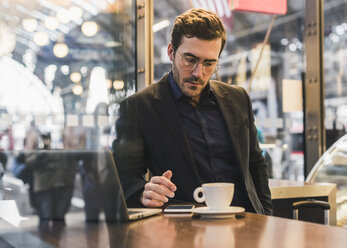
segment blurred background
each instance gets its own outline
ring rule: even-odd
[[[123,99],[141,89],[144,83],[138,76],[141,60],[145,52],[140,46],[147,41],[139,25],[139,0],[0,0],[0,144],[2,179],[1,199],[17,198],[20,203],[20,212],[29,214],[33,212],[27,196],[30,186],[13,173],[21,154],[27,154],[33,151],[88,151],[93,152],[109,148],[116,137],[114,126],[117,117],[119,104]],[[230,84],[240,85],[249,90],[259,134],[258,138],[269,166],[270,178],[304,181],[304,123],[302,86],[306,71],[305,22],[305,1],[293,0],[287,2],[287,13],[276,17],[267,43],[263,46],[264,37],[270,26],[272,15],[259,13],[243,13],[230,11],[227,0],[153,0],[153,24],[150,29],[153,33],[153,81],[147,84],[153,83],[172,67],[167,55],[167,45],[170,41],[170,30],[177,15],[192,7],[206,8],[214,11],[222,18],[227,30],[227,43],[219,61],[221,68],[214,77]],[[325,144],[327,149],[346,133],[347,115],[347,2],[343,0],[324,0],[323,14],[324,18],[324,112]],[[75,190],[72,197],[72,210],[80,211],[85,205],[82,192],[83,171],[89,166],[82,157],[70,161],[74,175],[68,185]],[[256,72],[253,71],[263,48],[262,56]],[[288,85],[297,85],[292,92]]]

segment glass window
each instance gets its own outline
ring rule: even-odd
[[[346,88],[347,78],[347,18],[346,14],[347,8],[347,4],[345,1],[331,0],[324,0],[324,40],[325,98],[325,117],[326,139],[326,146],[327,150],[318,161],[315,165],[307,179],[309,182],[325,182],[336,183],[337,187],[337,225],[346,227],[347,223],[346,198],[347,200],[347,172],[346,168],[347,140],[346,134],[347,120],[347,86]]]
[[[222,18],[227,30],[227,41],[219,62],[221,69],[212,77],[228,84],[241,85],[249,91],[252,102],[261,145],[266,159],[270,165],[269,172],[271,177],[276,178],[304,181],[303,135],[303,121],[302,106],[282,106],[283,100],[282,94],[287,95],[293,98],[289,103],[303,102],[300,87],[302,83],[302,74],[304,70],[304,48],[303,44],[304,28],[304,1],[288,1],[288,11],[286,15],[278,15],[275,20],[267,44],[263,46],[263,42],[272,19],[271,15],[259,13],[250,13],[230,12],[227,0],[205,1],[160,1],[156,0],[154,6],[154,55],[155,81],[159,80],[165,72],[170,71],[171,63],[167,55],[167,45],[170,41],[170,30],[177,15],[192,7],[205,8],[215,11]],[[290,93],[286,86],[286,82],[294,83],[299,86]],[[262,56],[255,73],[253,73],[262,49]],[[290,112],[284,112],[287,108]]]
[[[326,148],[328,149],[332,144],[346,133],[347,121],[347,89],[346,85],[347,79],[347,63],[347,16],[346,18],[347,5],[345,1],[331,0],[324,0],[324,53],[325,83],[325,117],[326,139]]]
[[[85,213],[87,221],[102,218],[101,210],[106,208],[104,200],[110,192],[109,177],[112,173],[107,152],[115,138],[114,124],[120,101],[135,92],[135,16],[135,1],[129,0],[112,1],[108,0],[58,1],[53,0],[35,1],[20,1],[0,0],[0,175],[0,199],[16,200],[20,216],[38,216],[41,220],[64,219],[65,213]]]

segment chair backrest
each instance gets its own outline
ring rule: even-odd
[[[293,219],[301,220],[306,221],[328,225],[329,223],[329,215],[330,205],[328,202],[315,200],[313,199],[308,199],[308,200],[296,202],[293,203]]]

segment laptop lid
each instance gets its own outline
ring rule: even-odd
[[[111,201],[111,206],[113,210],[114,214],[110,216],[106,216],[106,221],[126,221],[139,219],[161,213],[162,211],[161,209],[149,208],[129,208],[128,210],[126,203],[124,195],[118,174],[115,162],[111,150],[105,150],[104,152],[106,160],[105,165],[109,173],[113,183],[114,192],[113,197],[113,201]]]

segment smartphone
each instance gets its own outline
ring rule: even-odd
[[[194,205],[171,205],[167,207],[164,211],[164,213],[192,213],[192,212],[195,207]]]

